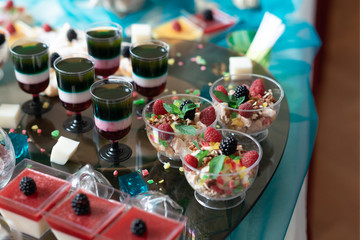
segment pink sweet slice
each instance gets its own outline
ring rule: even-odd
[[[122,213],[125,208],[125,204],[122,203],[101,198],[83,190],[78,190],[51,211],[45,218],[51,229],[82,239],[94,239],[96,235],[100,232],[117,216]],[[89,199],[90,205],[90,214],[86,215],[76,215],[71,205],[71,201],[77,193],[85,193]]]
[[[118,239],[133,239],[131,240],[144,239],[151,240],[176,239],[180,234],[184,228],[185,222],[176,221],[172,219],[166,218],[157,214],[150,213],[135,207],[133,207],[130,209],[121,216],[101,234],[101,239],[113,240]],[[134,235],[131,231],[131,224],[135,219],[139,219],[143,220],[146,224],[147,232],[142,236],[138,236]]]
[[[69,183],[62,179],[58,178],[27,168],[26,168],[3,189],[0,192],[0,208],[12,212],[33,220],[38,222],[42,217],[41,213],[48,211],[62,198],[68,193],[64,190],[70,189],[70,183]],[[31,177],[35,181],[37,188],[36,192],[30,196],[26,196],[19,188],[19,184],[21,179],[26,176]]]

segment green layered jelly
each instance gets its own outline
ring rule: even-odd
[[[112,59],[120,55],[122,36],[120,31],[118,30],[102,28],[102,29],[91,30],[87,32],[87,41],[88,51],[91,56],[97,59]]]

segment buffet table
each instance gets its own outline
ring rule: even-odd
[[[284,34],[273,48],[271,58],[269,72],[257,64],[253,72],[274,76],[284,89],[286,98],[283,102],[278,118],[269,130],[269,136],[262,144],[265,155],[261,164],[258,177],[250,190],[244,203],[231,210],[221,211],[209,210],[202,207],[194,200],[191,188],[177,169],[164,170],[161,163],[156,158],[156,152],[147,139],[143,121],[134,117],[131,133],[122,141],[133,147],[133,156],[119,167],[98,160],[96,150],[107,142],[97,135],[95,131],[75,136],[62,130],[61,124],[67,117],[57,97],[50,99],[53,108],[40,119],[24,115],[21,128],[30,129],[28,133],[33,140],[29,147],[32,159],[48,164],[49,154],[56,141],[44,136],[57,128],[64,135],[84,143],[72,160],[63,166],[57,165],[52,166],[72,173],[84,164],[90,163],[107,177],[114,187],[118,187],[118,181],[113,175],[114,170],[124,173],[136,171],[144,168],[148,169],[152,178],[165,179],[166,184],[163,188],[164,192],[178,202],[184,209],[189,218],[185,233],[189,239],[198,237],[216,239],[220,238],[237,239],[280,239],[284,237],[309,164],[317,128],[317,116],[310,87],[311,65],[320,43],[316,33],[311,25],[290,15],[300,6],[293,3],[273,0],[264,2],[260,1],[261,8],[252,10],[237,10],[230,1],[222,2],[220,8],[231,15],[238,14],[241,20],[229,31],[241,29],[256,29],[265,11],[269,11],[283,19],[286,29]],[[101,7],[90,8],[81,1],[52,1],[20,1],[36,19],[37,23],[46,22],[54,26],[60,26],[67,21],[76,28],[94,21],[111,20],[119,23],[125,28],[135,22],[147,22],[155,24],[178,15],[181,8],[191,12],[195,10],[192,1],[165,1],[147,1],[140,11],[126,15],[121,18]],[[212,39],[212,43],[205,43],[201,51],[197,47],[199,43],[168,40],[171,45],[171,53],[174,58],[179,57],[175,54],[180,52],[183,65],[170,66],[168,83],[167,87],[169,91],[175,90],[179,93],[191,88],[199,89],[202,96],[208,97],[209,82],[215,81],[218,76],[212,70],[222,63],[226,64],[229,57],[238,54],[222,47],[227,47],[224,34]],[[0,103],[21,103],[30,98],[17,87],[11,64],[8,62],[4,69],[5,77],[0,83]],[[197,52],[208,61],[207,69],[203,71],[189,60]],[[44,130],[41,135],[31,133],[31,127],[33,124],[42,125]],[[53,9],[40,15],[36,13],[49,6]],[[148,186],[150,190],[159,190],[160,186],[155,184]],[[83,113],[91,117],[93,111],[89,109]],[[152,17],[157,13],[161,13],[161,19]],[[177,182],[180,177],[183,181]],[[76,11],[73,4],[77,5]],[[45,152],[39,150],[44,148]]]

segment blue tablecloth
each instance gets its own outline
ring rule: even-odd
[[[283,239],[285,235],[300,190],[309,165],[316,134],[318,120],[313,98],[310,87],[310,80],[311,68],[314,58],[321,43],[313,26],[301,19],[296,18],[294,14],[302,4],[302,0],[260,0],[260,8],[252,10],[240,10],[234,6],[231,0],[218,0],[212,2],[219,3],[219,8],[232,15],[239,15],[240,21],[230,30],[247,29],[257,29],[266,10],[282,19],[286,26],[286,30],[274,47],[271,55],[270,70],[283,87],[289,104],[290,114],[290,126],[288,142],[281,162],[273,178],[258,202],[228,239]],[[135,22],[155,24],[170,19],[179,15],[181,8],[191,13],[195,11],[194,0],[171,1],[155,0],[147,0],[141,10],[127,15],[121,18],[102,7],[88,8],[88,1],[54,0],[15,0],[14,2],[25,6],[38,24],[45,22],[55,26],[60,26],[66,22],[77,28],[83,28],[86,24],[96,21],[112,20],[119,23],[125,28]],[[219,45],[227,47],[224,34],[211,41]]]

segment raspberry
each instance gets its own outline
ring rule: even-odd
[[[46,32],[48,32],[52,31],[52,27],[48,24],[46,24],[46,23],[42,25],[43,30]]]
[[[184,161],[190,166],[194,168],[197,168],[198,166],[198,159],[190,154],[188,154],[184,157]]]
[[[201,111],[200,116],[200,121],[207,126],[211,125],[216,119],[216,113],[214,107],[210,106]]]
[[[223,154],[228,156],[229,155],[233,154],[236,151],[237,147],[237,141],[234,137],[230,136],[231,137],[226,137],[226,138],[221,140],[219,147]]]
[[[72,40],[77,39],[77,34],[74,29],[69,29],[67,32],[67,38],[69,42],[72,42]]]
[[[6,27],[6,29],[9,33],[9,34],[13,35],[12,34],[16,33],[16,29],[14,25],[10,22],[9,22]]]
[[[222,86],[220,85],[215,88],[216,91],[220,91],[224,93],[225,95],[229,95],[228,94],[227,90]],[[220,99],[216,98],[216,96],[213,97],[219,102],[222,102]]]
[[[246,152],[242,158],[241,159],[241,164],[246,167],[248,168],[249,167],[253,165],[257,160],[259,156],[258,152],[257,152],[253,150]]]
[[[249,91],[246,86],[238,86],[235,90],[234,96],[237,98],[243,97],[244,96],[245,98],[243,102],[247,102],[249,99]]]
[[[190,110],[185,113],[184,118],[184,119],[188,119],[187,118],[191,120],[194,120],[195,114],[196,109],[192,109],[194,110]],[[179,109],[182,110],[185,105],[193,103],[191,100],[186,100],[180,104]]]
[[[239,113],[240,115],[246,118],[251,118],[251,117],[253,113],[252,111],[240,111],[243,110],[253,110],[253,107],[251,103],[250,102],[246,102],[244,103],[239,106],[239,111],[240,109]]]
[[[175,31],[180,32],[181,32],[182,28],[179,22],[179,21],[176,20],[172,22],[172,27]]]
[[[157,99],[153,105],[153,113],[157,115],[163,115],[167,113],[167,112],[164,107],[163,105],[163,101],[162,99],[158,99],[158,101]]]
[[[71,205],[76,215],[86,215],[90,213],[90,203],[86,194],[82,193],[79,193],[72,199],[71,204]]]
[[[131,231],[134,235],[138,236],[142,236],[146,233],[147,229],[146,224],[142,219],[137,219],[133,220],[133,221],[131,225]]]
[[[169,124],[165,122],[165,123],[160,124],[157,128],[160,130],[168,132],[174,132],[173,129],[170,124]],[[159,138],[162,140],[167,140],[171,138],[172,136],[172,135],[167,133],[159,132]]]
[[[34,194],[36,192],[37,188],[35,181],[31,178],[26,176],[22,178],[19,185],[20,190],[27,196]]]
[[[261,97],[263,96],[265,91],[265,87],[261,79],[257,79],[251,84],[250,89],[250,93],[252,96],[256,96],[260,95]]]
[[[214,19],[213,16],[212,10],[210,9],[206,9],[203,13],[203,15],[204,19],[210,21]]]
[[[4,9],[9,10],[14,7],[13,1],[12,0],[8,0],[6,3],[6,6],[5,4]]]
[[[222,139],[222,134],[217,130],[211,127],[208,127],[205,131],[204,135],[204,139],[208,142],[220,142]]]

